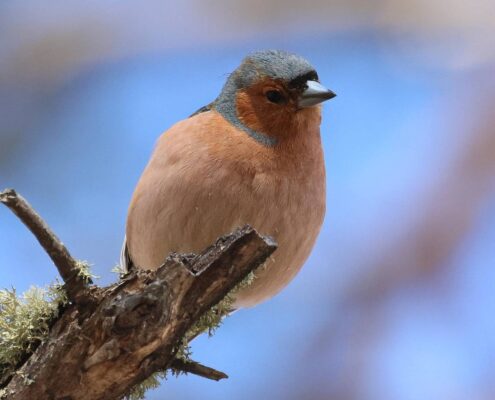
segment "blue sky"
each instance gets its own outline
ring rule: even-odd
[[[30,201],[67,245],[75,257],[89,260],[102,285],[117,279],[109,270],[117,263],[130,195],[160,132],[216,97],[227,75],[248,51],[264,48],[281,48],[302,54],[314,64],[323,83],[339,95],[324,106],[322,130],[327,170],[328,203],[325,224],[313,253],[299,276],[276,298],[254,309],[240,311],[225,321],[213,338],[199,338],[193,345],[194,358],[229,373],[231,379],[217,383],[194,377],[171,378],[159,389],[149,393],[147,398],[214,399],[288,398],[313,383],[322,386],[322,397],[331,392],[338,355],[324,339],[318,351],[319,366],[304,364],[318,338],[342,331],[342,315],[354,315],[341,304],[356,281],[366,278],[374,266],[366,261],[378,259],[420,216],[429,193],[442,179],[458,149],[459,136],[446,117],[445,98],[451,94],[452,86],[470,78],[458,72],[446,72],[420,67],[400,57],[392,59],[382,38],[365,31],[353,34],[295,35],[264,40],[254,39],[240,44],[151,53],[138,57],[124,58],[89,68],[69,79],[55,91],[47,91],[31,116],[24,123],[20,141],[0,167],[1,187],[14,187]],[[382,334],[360,367],[365,369],[359,381],[359,399],[468,399],[484,384],[494,360],[493,286],[495,198],[491,196],[484,201],[482,210],[473,217],[472,225],[454,252],[444,259],[446,277],[433,279],[425,285],[413,281],[399,290],[381,308]],[[31,284],[46,285],[57,277],[56,270],[26,229],[5,209],[0,209],[0,286],[26,290]]]

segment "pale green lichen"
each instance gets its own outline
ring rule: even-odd
[[[116,264],[111,270],[111,272],[118,274],[120,279],[121,279],[126,275],[128,271],[122,266],[120,264]]]
[[[67,295],[62,285],[57,282],[45,288],[32,287],[19,298],[14,288],[0,290],[0,382],[13,373],[24,358],[29,355],[48,334],[49,328],[54,319],[58,317],[61,307],[68,303]],[[90,272],[90,264],[86,261],[79,260],[75,262],[78,269],[78,276],[82,278],[84,282],[88,284],[97,277]]]
[[[141,400],[145,399],[145,395],[148,390],[154,389],[160,387],[160,379],[166,379],[166,375],[167,375],[166,371],[160,371],[151,375],[146,379],[139,384],[134,386],[129,394],[124,398],[130,400]]]
[[[19,298],[14,288],[0,290],[0,380],[14,372],[21,361],[36,348],[36,347],[47,335],[51,322],[58,316],[60,308],[68,302],[65,292],[60,284],[56,283],[46,288],[32,287]]]
[[[97,276],[92,274],[90,270],[91,265],[88,261],[82,260],[76,260],[76,266],[78,269],[78,276],[83,279],[84,283],[86,284],[90,284],[95,279],[100,278]]]
[[[8,396],[13,394],[14,393],[6,388],[2,388],[1,390],[0,388],[0,400],[6,399],[7,397]]]

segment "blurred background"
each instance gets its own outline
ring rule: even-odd
[[[109,270],[117,263],[130,195],[160,133],[215,98],[228,74],[249,51],[276,47],[301,54],[316,66],[322,82],[339,96],[324,105],[322,131],[328,178],[327,215],[318,243],[301,273],[282,294],[256,308],[241,311],[228,318],[213,338],[199,338],[193,345],[194,359],[227,372],[231,379],[216,383],[193,376],[167,379],[159,389],[147,393],[147,399],[203,399],[470,400],[495,399],[495,4],[492,0],[375,0],[265,0],[243,1],[198,0],[170,1],[1,1],[0,5],[0,188],[14,187],[31,202],[78,258],[90,260],[102,286],[118,279]],[[5,207],[0,210],[0,286],[25,290],[32,284],[47,285],[57,277],[56,270],[30,234]]]

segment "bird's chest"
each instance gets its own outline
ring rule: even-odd
[[[232,216],[236,223],[249,223],[262,233],[278,237],[297,232],[303,235],[308,233],[307,230],[319,229],[325,210],[325,175],[322,156],[319,151],[310,155],[298,158],[284,163],[267,161],[266,165],[258,165],[256,170],[242,174],[244,178],[239,180],[239,185],[233,187],[225,186],[223,200],[225,208],[232,208]]]
[[[278,244],[278,249],[257,274],[258,279],[248,288],[238,294],[236,305],[241,306],[249,306],[271,296],[287,284],[294,276],[301,267],[311,251],[321,226],[325,211],[325,176],[322,157],[318,159],[304,160],[300,163],[292,165],[279,170],[273,169],[257,173],[249,183],[245,183],[245,195],[239,197],[240,201],[236,211],[240,218],[238,222],[248,223],[257,229],[260,233],[274,237]]]

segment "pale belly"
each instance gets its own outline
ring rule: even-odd
[[[156,178],[155,190],[147,189],[146,193],[139,197],[139,186],[129,216],[137,212],[140,216],[139,220],[128,224],[127,230],[129,251],[134,263],[142,268],[158,268],[170,252],[197,253],[213,243],[218,237],[246,224],[250,224],[262,234],[272,236],[278,242],[278,248],[262,268],[256,270],[256,279],[250,286],[239,291],[236,297],[235,308],[253,306],[275,295],[290,282],[300,269],[309,255],[320,229],[325,210],[325,189],[324,174],[314,172],[314,176],[292,177],[288,179],[271,179],[268,175],[259,174],[248,180],[233,176],[230,171],[223,171],[215,170],[215,180],[209,179],[207,171],[199,182],[186,182],[161,176]]]

